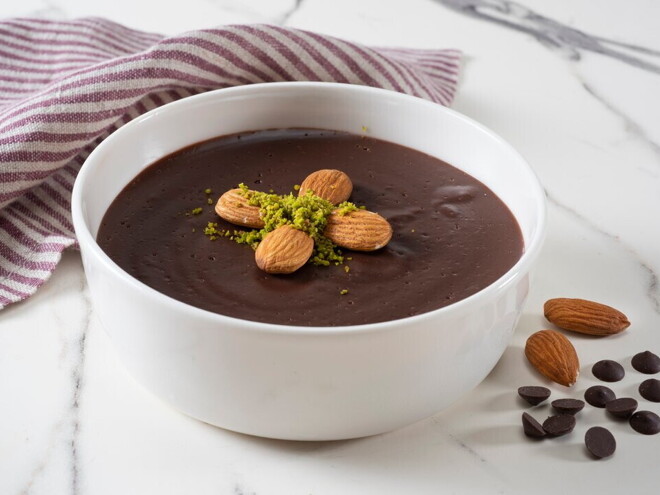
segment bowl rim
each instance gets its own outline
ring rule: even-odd
[[[529,164],[515,148],[488,127],[452,109],[425,99],[385,89],[343,83],[294,81],[251,84],[213,90],[168,103],[147,112],[127,123],[104,139],[90,154],[82,166],[73,187],[71,203],[73,223],[80,248],[87,250],[93,257],[122,281],[158,303],[170,305],[177,311],[187,312],[193,320],[203,319],[220,327],[231,327],[246,331],[252,331],[276,334],[302,335],[361,334],[381,332],[417,324],[443,316],[453,317],[467,312],[481,301],[491,299],[516,282],[527,273],[538,256],[546,234],[546,194],[536,174]],[[87,182],[93,179],[92,174],[95,160],[105,149],[110,148],[125,134],[131,132],[147,119],[157,118],[203,100],[235,95],[248,96],[253,92],[261,92],[266,88],[273,91],[296,91],[302,87],[322,91],[343,91],[370,94],[378,97],[397,98],[412,104],[433,107],[436,111],[445,112],[455,118],[475,127],[502,146],[525,166],[530,174],[533,196],[537,204],[536,228],[522,255],[512,267],[495,281],[479,291],[450,305],[416,315],[383,322],[338,326],[299,326],[253,321],[224,315],[193,306],[162,293],[141,282],[117,265],[100,247],[91,233],[83,214],[83,196]]]

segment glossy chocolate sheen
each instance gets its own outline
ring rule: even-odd
[[[520,228],[509,210],[488,188],[470,176],[433,157],[399,145],[367,137],[331,131],[286,129],[262,131],[226,136],[191,146],[166,157],[146,169],[119,194],[104,216],[97,238],[102,249],[124,270],[147,285],[180,301],[220,314],[255,321],[302,326],[337,326],[381,322],[420,314],[454,303],[491,284],[513,266],[524,250]],[[309,264],[290,276],[269,275],[256,268],[253,249],[224,238],[212,241],[202,233],[207,222],[218,222],[220,228],[234,228],[217,217],[204,190],[211,187],[213,203],[225,191],[244,181],[250,188],[286,194],[312,171],[334,167],[347,173],[355,184],[351,200],[386,217],[395,231],[391,242],[381,250],[369,253],[348,252],[350,273],[341,266],[320,267]],[[185,215],[196,207],[204,207],[201,215]]]

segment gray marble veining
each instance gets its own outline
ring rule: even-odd
[[[641,272],[645,274],[646,294],[651,307],[656,314],[660,315],[660,290],[658,274],[653,269],[633,248],[626,244],[617,236],[602,229],[590,221],[583,215],[574,209],[560,202],[546,191],[547,200],[551,205],[564,211],[570,215],[584,226],[599,236],[604,238],[609,242],[615,243],[623,249],[638,265]]]
[[[305,0],[295,0],[294,4],[289,10],[284,13],[278,21],[277,24],[282,25],[286,25],[291,17],[300,9],[302,5]]]
[[[289,0],[287,4],[282,0],[272,2],[268,10],[256,8],[251,2],[235,2],[223,0],[205,0],[225,12],[236,13],[240,14],[247,19],[251,19],[255,22],[267,23],[279,25],[286,25],[291,17],[300,9],[305,0]]]
[[[65,10],[55,3],[49,0],[43,0],[41,8],[35,10],[29,15],[32,17],[49,19],[50,18],[61,18],[66,17]]]
[[[540,14],[518,3],[505,0],[434,0],[442,5],[472,17],[487,21],[531,35],[545,46],[560,52],[572,61],[580,61],[582,50],[602,55],[639,69],[645,70],[654,75],[660,74],[660,50],[622,42],[587,33]],[[622,110],[595,91],[593,87],[578,76],[584,89],[611,112],[624,121],[627,131],[647,144],[660,159],[660,144],[653,140],[643,128]],[[658,177],[657,172],[652,172],[654,179]],[[645,56],[653,61],[644,60],[641,56]]]
[[[660,75],[660,51],[632,44],[624,43],[590,34],[537,13],[521,4],[504,0],[434,0],[448,7],[473,17],[495,23],[531,35],[540,42],[547,46],[560,51],[573,60],[580,60],[581,56],[580,52],[584,50],[613,58],[629,65],[655,73]],[[650,62],[644,59],[642,55],[650,56],[655,62]]]
[[[81,429],[80,403],[84,390],[84,374],[86,354],[85,351],[92,313],[92,305],[87,292],[86,280],[84,276],[80,279],[80,291],[81,297],[84,303],[85,310],[78,339],[77,340],[75,349],[77,356],[72,372],[73,391],[70,411],[70,415],[72,427],[71,448],[71,481],[72,495],[78,495],[80,492],[79,488],[80,482],[80,465],[79,436]]]
[[[610,111],[616,115],[624,121],[627,132],[644,142],[658,157],[657,164],[660,168],[660,144],[656,143],[644,130],[644,129],[600,95],[587,83],[582,80],[582,86],[589,94],[603,105]],[[652,171],[652,176],[657,179],[659,176],[657,171]]]
[[[234,495],[256,495],[256,492],[250,491],[245,491],[240,485],[236,484],[234,487],[233,492]]]
[[[463,441],[454,435],[449,433],[448,437],[453,441],[459,445],[462,449],[478,460],[482,463],[487,463],[487,460],[483,457],[476,451],[472,447],[468,445]]]

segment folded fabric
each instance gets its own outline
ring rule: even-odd
[[[70,194],[78,170],[94,147],[117,128],[146,111],[175,100],[213,89],[261,82],[306,80],[360,84],[403,92],[446,105],[451,103],[457,83],[460,55],[458,50],[426,50],[368,47],[311,32],[268,25],[239,25],[189,32],[170,37],[133,30],[103,19],[86,18],[72,21],[60,22],[33,19],[17,19],[0,22],[0,308],[30,296],[49,277],[59,261],[63,250],[76,244],[70,213]]]

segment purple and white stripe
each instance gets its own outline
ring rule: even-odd
[[[70,217],[70,196],[74,180],[84,160],[99,142],[123,124],[151,109],[175,100],[212,89],[262,82],[301,80],[337,82],[374,86],[415,95],[445,105],[450,104],[456,89],[461,52],[454,50],[424,50],[368,47],[311,32],[267,25],[240,25],[190,32],[171,37],[136,31],[103,19],[88,18],[63,22],[34,19],[12,19],[0,23],[0,308],[30,296],[49,277],[59,261],[63,250],[76,244]]]

